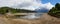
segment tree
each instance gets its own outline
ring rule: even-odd
[[[23,13],[23,12],[25,13],[30,12],[28,13],[35,12],[35,11],[26,10],[22,9],[16,9],[9,7],[0,7],[0,14],[4,14],[9,12],[14,13]]]
[[[60,4],[58,3],[56,3],[55,8],[59,9],[60,11]]]
[[[56,7],[52,7],[52,9],[47,13],[50,15],[55,17],[60,18],[60,4],[58,3],[54,6]]]

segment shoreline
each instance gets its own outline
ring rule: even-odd
[[[0,17],[0,24],[1,22],[2,21],[3,23],[4,24],[60,24],[60,19],[58,19],[54,17],[52,17],[46,13],[42,16],[42,17],[37,20],[32,20],[20,19],[14,19],[8,18]],[[1,20],[3,20],[5,21],[3,21]]]

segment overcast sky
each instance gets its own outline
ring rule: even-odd
[[[54,1],[56,0],[0,0],[0,7],[4,6],[13,7],[19,9],[23,9],[34,10],[38,8],[42,8],[43,7],[47,9],[51,9],[55,4],[56,3],[60,1],[60,0],[59,1],[57,0],[57,2]],[[52,3],[52,1],[53,1],[53,2]],[[55,3],[54,4],[54,2],[55,2]]]

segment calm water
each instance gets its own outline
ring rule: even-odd
[[[26,19],[35,19],[39,18],[44,14],[42,13],[33,13],[29,14],[26,16],[21,17],[21,18]]]

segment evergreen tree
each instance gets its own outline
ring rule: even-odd
[[[52,8],[48,13],[48,14],[58,18],[60,18],[60,4],[58,3],[54,6],[56,7],[52,7]]]

